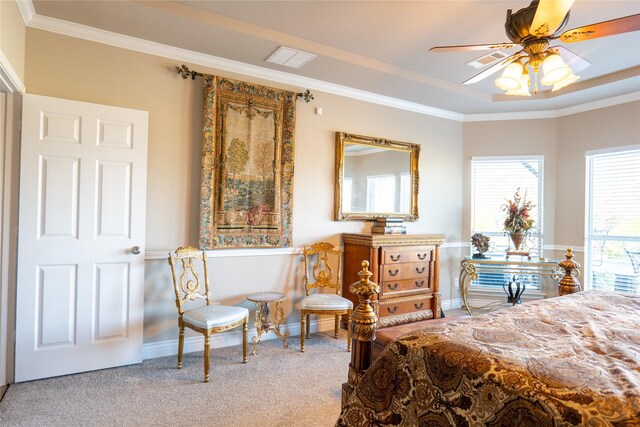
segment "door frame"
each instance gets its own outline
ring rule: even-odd
[[[0,63],[0,92],[2,92],[2,111],[0,119],[4,133],[0,135],[0,290],[0,387],[14,382],[15,328],[15,309],[17,258],[17,224],[19,185],[19,164],[22,94],[26,92],[24,85],[9,63],[3,60]]]

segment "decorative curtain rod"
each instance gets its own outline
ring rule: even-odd
[[[190,76],[192,80],[195,80],[196,76],[203,76],[203,73],[198,72],[190,69],[183,63],[180,67],[176,66],[175,68],[177,72],[183,79],[187,79]],[[309,103],[309,102],[315,98],[308,88],[305,92],[297,93],[297,96],[303,98],[305,102]]]

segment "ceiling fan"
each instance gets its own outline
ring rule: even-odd
[[[530,96],[529,89],[530,84],[529,67],[535,75],[533,91],[538,94],[538,85],[537,76],[541,66],[543,73],[540,83],[546,86],[553,86],[553,92],[576,81],[580,78],[574,74],[589,66],[589,62],[561,46],[549,46],[552,42],[558,39],[565,43],[571,43],[640,30],[640,14],[633,15],[579,27],[562,32],[569,19],[569,11],[575,0],[533,0],[530,5],[513,13],[511,9],[507,10],[505,29],[507,36],[512,42],[489,44],[449,46],[439,46],[431,48],[432,52],[474,51],[508,49],[518,45],[522,46],[521,50],[495,64],[464,82],[465,85],[478,82],[504,68],[504,72],[494,83],[509,95]]]

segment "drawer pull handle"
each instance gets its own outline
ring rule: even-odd
[[[399,285],[397,284],[399,283],[395,283],[393,286],[390,284],[388,284],[388,288],[391,290],[397,290]]]
[[[399,260],[401,256],[399,253],[395,258],[394,255],[390,255],[391,260],[394,262],[400,261]]]
[[[417,281],[415,281],[415,285],[418,287],[423,287],[425,283],[425,281],[423,280],[419,282]]]
[[[423,308],[424,306],[424,302],[422,302],[419,304],[415,303],[414,305],[417,310],[418,308],[418,310]]]
[[[389,314],[393,314],[397,312],[398,308],[398,306],[394,306],[394,308],[392,309],[389,307],[387,307],[387,310]]]
[[[418,259],[421,260],[425,260],[427,256],[427,253],[423,253],[425,254],[417,254]]]
[[[399,269],[395,269],[395,271],[393,271],[390,269],[389,268],[388,273],[392,276],[394,276],[398,275],[399,271]]]
[[[427,267],[418,268],[417,266],[416,269],[415,269],[418,274],[421,274],[425,272],[426,268]]]

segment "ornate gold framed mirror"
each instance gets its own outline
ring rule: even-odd
[[[339,221],[352,220],[373,220],[377,218],[401,218],[407,221],[414,221],[418,219],[418,205],[419,177],[418,164],[420,145],[341,132],[336,132],[336,154],[334,206],[335,220]]]

